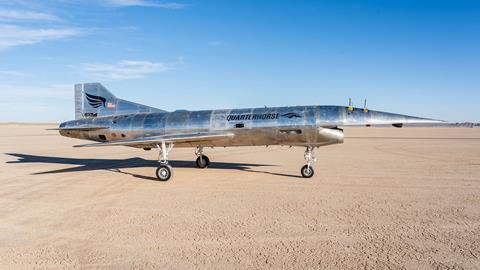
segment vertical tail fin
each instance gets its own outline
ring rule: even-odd
[[[163,110],[120,99],[115,96],[99,83],[84,83],[84,84],[75,84],[75,119],[102,117],[105,116],[127,114],[155,112],[163,112]]]

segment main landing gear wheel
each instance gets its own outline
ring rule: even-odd
[[[199,168],[204,169],[202,168],[207,168],[209,166],[210,162],[209,158],[207,156],[203,155],[201,156],[199,156],[196,160],[196,166]]]
[[[173,143],[168,143],[168,147],[166,142],[162,141],[160,145],[156,145],[159,150],[159,155],[158,160],[160,164],[156,171],[156,176],[159,181],[168,181],[173,175],[173,168],[169,165],[168,164],[168,156],[169,152],[173,149],[174,145]]]
[[[204,155],[203,154],[203,146],[197,146],[195,150],[195,154],[197,157],[196,162],[196,166],[199,168],[203,169],[208,167],[210,163],[210,161],[208,157]]]
[[[314,175],[314,171],[312,167],[307,165],[304,165],[301,169],[301,173],[304,178],[310,178]]]
[[[164,164],[162,164],[157,168],[156,173],[157,179],[160,181],[168,181],[173,175],[173,169],[170,165]]]

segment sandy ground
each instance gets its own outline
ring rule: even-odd
[[[480,269],[480,129],[447,129],[393,128],[347,129],[345,144],[317,149],[316,175],[310,180],[299,178],[299,169],[303,164],[303,149],[273,147],[210,149],[206,151],[213,163],[210,169],[195,169],[193,149],[174,149],[171,156],[176,171],[174,179],[168,182],[154,182],[155,159],[157,153],[121,147],[103,148],[74,148],[70,146],[83,142],[58,136],[55,131],[44,131],[47,125],[0,125],[0,268],[106,269],[268,269],[357,269],[361,268],[394,269]]]

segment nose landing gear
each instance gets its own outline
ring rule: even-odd
[[[308,163],[301,168],[301,173],[304,178],[309,178],[313,177],[314,173],[314,170],[311,165],[312,165],[312,163],[316,161],[316,158],[314,156],[313,147],[309,146],[308,146],[304,154],[304,157],[307,162]]]

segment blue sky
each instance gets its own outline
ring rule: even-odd
[[[480,1],[284,1],[280,0],[248,1],[225,0],[221,1],[91,0],[82,1],[68,0],[34,1],[26,0],[0,0],[0,121],[57,122],[74,118],[73,99],[73,83],[99,81],[119,97],[168,110],[183,109],[193,110],[238,107],[331,104],[347,104],[350,96],[359,107],[367,97],[370,108],[452,121],[480,121],[478,106],[480,99]]]

